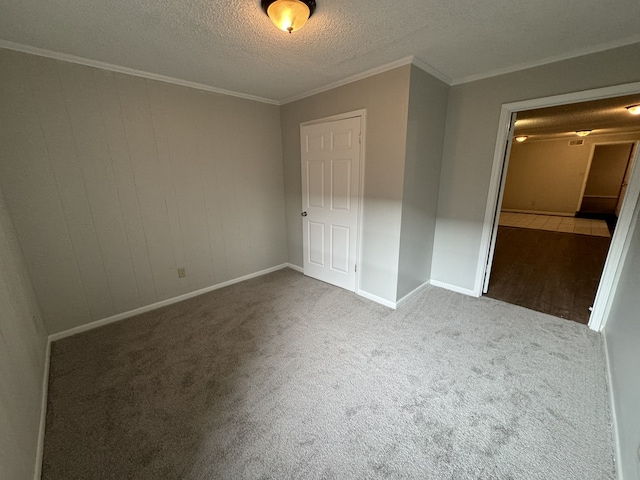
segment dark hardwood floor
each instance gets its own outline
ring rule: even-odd
[[[590,313],[589,308],[593,303],[610,243],[610,238],[500,226],[498,232],[493,264],[488,292],[486,296],[584,324],[588,323]]]

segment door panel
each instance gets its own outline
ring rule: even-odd
[[[331,269],[347,274],[348,273],[349,259],[349,229],[341,226],[331,225],[331,252],[330,256],[331,260]]]
[[[310,221],[308,223],[309,238],[308,245],[308,258],[310,263],[317,266],[322,267],[324,266],[324,224]]]
[[[351,191],[350,193],[351,179],[351,159],[344,159],[342,160],[335,160],[331,162],[332,178],[331,205],[333,210],[350,211]]]
[[[308,198],[307,207],[313,207],[324,208],[324,161],[314,161],[308,163],[308,178],[307,182],[308,186]]]
[[[361,121],[360,117],[346,119],[301,127],[301,138],[303,230],[304,274],[353,291],[355,291],[355,276],[359,201],[360,154],[361,150],[360,139]]]

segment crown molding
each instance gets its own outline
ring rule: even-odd
[[[575,58],[587,55],[601,52],[634,44],[640,42],[640,33],[622,40],[604,43],[594,47],[574,50],[570,52],[558,55],[547,57],[536,61],[526,62],[511,66],[493,70],[487,72],[456,78],[449,84],[452,86],[459,85],[515,72]]]
[[[453,80],[448,76],[429,64],[413,56],[411,63],[418,68],[440,80],[450,86],[452,85]]]
[[[297,101],[336,88],[388,71],[402,66],[411,64],[413,60],[412,55],[380,66],[345,78],[331,83],[302,93],[289,98],[281,102],[282,105]]]
[[[214,87],[207,85],[139,70],[67,54],[56,52],[27,45],[20,44],[0,39],[0,48],[21,52],[96,68],[130,75],[205,91],[274,105],[280,105],[280,102],[275,100],[228,90]]]

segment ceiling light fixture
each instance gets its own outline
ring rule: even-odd
[[[626,107],[626,108],[628,111],[630,113],[634,115],[640,115],[640,104],[636,105],[634,105]]]
[[[295,30],[299,30],[304,25],[315,10],[316,4],[315,0],[262,0],[262,8],[274,24],[280,29],[290,33]]]
[[[579,130],[575,132],[578,136],[583,137],[585,137],[589,135],[592,131],[593,130]]]
[[[528,136],[527,136],[521,135],[523,136],[516,136],[515,139],[516,141],[521,143],[527,140]]]

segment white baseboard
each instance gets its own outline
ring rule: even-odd
[[[358,295],[390,308],[395,309],[397,304],[367,292],[359,289],[354,292]],[[304,273],[304,269],[296,265],[289,263],[288,262],[285,266],[301,273]]]
[[[46,421],[48,394],[48,389],[51,349],[51,341],[48,338],[45,355],[45,360],[42,383],[42,393],[40,419],[39,425],[38,440],[36,455],[34,473],[34,480],[40,480],[41,478],[43,455]]]
[[[617,418],[614,398],[614,394],[612,386],[612,369],[609,354],[606,334],[603,331],[602,340],[604,349],[605,363],[606,367],[607,385],[609,393],[609,398],[611,418],[614,449],[616,470],[616,476],[617,480],[624,480],[624,475],[622,471],[622,455],[619,435]]]
[[[51,342],[113,323],[179,302],[228,286],[253,278],[261,276],[287,267],[295,269],[297,268],[291,265],[286,263],[246,275],[181,295],[152,304],[82,325],[60,332],[50,335],[48,340]]]
[[[358,295],[368,299],[385,306],[395,310],[396,308],[396,303],[375,295],[360,289],[358,289],[355,293]]]
[[[482,295],[479,294],[474,290],[461,287],[432,279],[430,282],[431,285],[453,291],[459,293],[478,298]]]
[[[403,303],[404,303],[411,297],[430,285],[430,281],[428,280],[422,284],[404,296],[399,300],[396,303],[396,308],[400,307]]]
[[[540,215],[559,216],[566,217],[575,217],[575,212],[553,212],[533,210],[511,209],[503,208],[500,212],[515,213],[535,214]]]

